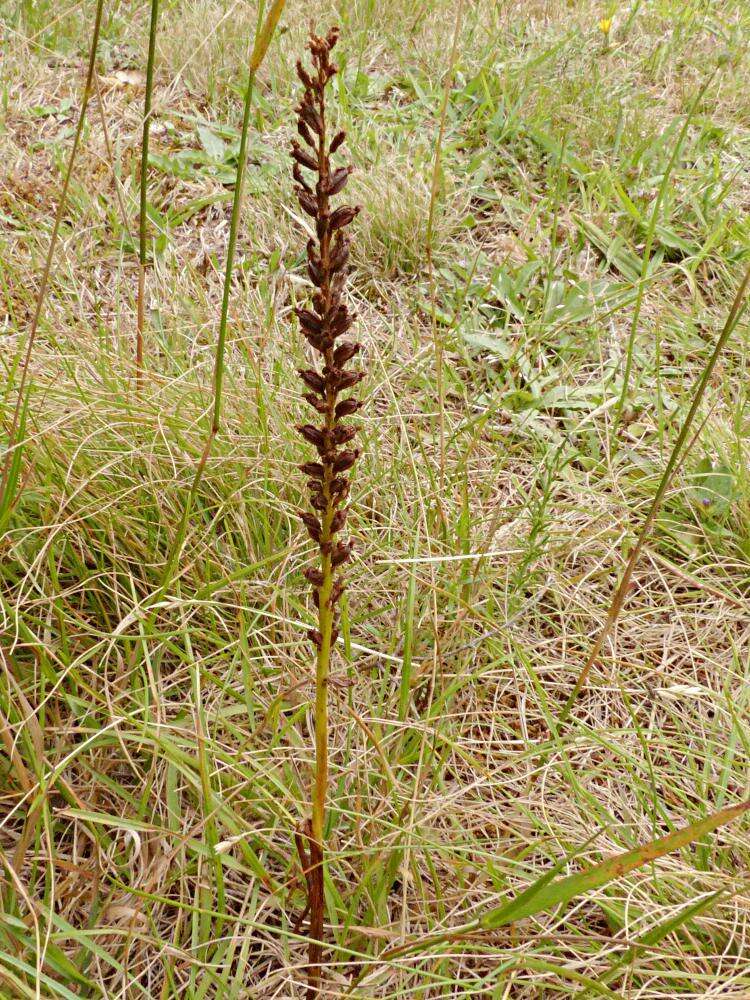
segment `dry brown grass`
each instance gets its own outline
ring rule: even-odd
[[[633,999],[747,997],[749,829],[745,821],[559,910],[431,954],[378,962],[384,946],[463,922],[531,881],[604,828],[576,865],[628,847],[746,796],[750,490],[748,483],[746,331],[741,328],[710,388],[710,417],[695,453],[729,469],[730,497],[703,505],[690,463],[673,490],[604,658],[583,693],[572,724],[556,738],[552,729],[606,608],[734,284],[746,235],[744,169],[723,202],[713,198],[746,153],[747,13],[739,3],[705,13],[661,2],[645,2],[627,42],[605,59],[598,54],[598,5],[479,6],[462,31],[462,54],[450,106],[436,255],[446,360],[447,487],[438,493],[435,393],[426,274],[421,266],[435,129],[453,21],[450,4],[315,6],[321,21],[342,20],[349,82],[342,113],[363,167],[355,191],[370,209],[360,228],[354,292],[372,378],[365,461],[352,517],[362,546],[350,600],[350,641],[335,667],[332,704],[331,938],[341,946],[330,995],[345,995],[353,970],[368,966],[354,996],[545,998],[586,995],[648,930],[715,890],[725,892],[688,923],[626,961],[606,988]],[[203,441],[229,207],[222,177],[197,163],[183,178],[154,172],[151,199],[161,214],[218,197],[172,227],[156,259],[151,300],[152,371],[141,399],[131,392],[134,262],[127,246],[98,106],[94,101],[35,356],[18,503],[3,530],[0,845],[7,860],[29,839],[15,877],[2,872],[0,995],[15,997],[14,975],[34,994],[36,966],[78,997],[300,997],[306,945],[290,931],[303,899],[289,835],[308,808],[311,676],[303,631],[311,620],[298,573],[313,554],[293,525],[300,449],[290,429],[300,415],[288,315],[301,282],[299,221],[288,215],[284,152],[291,131],[291,56],[307,28],[294,4],[264,69],[231,308],[225,426],[206,471],[176,581],[154,608],[151,603]],[[79,94],[84,37],[39,35],[36,48],[5,34],[0,172],[2,330],[9,373],[25,332],[74,112],[33,114]],[[637,251],[643,240],[615,191],[612,177],[645,212],[666,155],[657,137],[689,104],[719,34],[737,62],[721,76],[688,141],[664,219],[698,249],[660,265],[644,302],[629,420],[614,440],[611,416],[628,328],[628,304],[609,317],[599,289],[591,316],[565,325],[539,308],[552,234],[557,163],[530,134],[562,135],[586,170],[570,169],[558,220],[554,280],[624,280],[578,225],[593,221],[616,249]],[[156,98],[155,153],[201,148],[195,124],[236,127],[239,71],[255,21],[254,7],[192,3],[165,10]],[[106,121],[128,224],[134,231],[141,90],[136,76],[145,40],[124,10],[109,24],[100,67]],[[407,718],[397,721],[404,649],[414,658]],[[352,89],[359,54],[371,94]],[[569,406],[543,394],[561,385],[574,400]],[[206,844],[209,824],[217,830],[220,863]],[[55,949],[82,963],[78,981]],[[506,279],[523,316],[507,313]],[[520,275],[533,260],[543,261],[538,278]],[[557,54],[533,61],[571,32]],[[61,995],[39,978],[39,996]]]

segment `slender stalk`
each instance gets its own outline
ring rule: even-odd
[[[350,487],[345,473],[355,464],[359,450],[336,450],[353,439],[357,428],[341,424],[341,419],[356,412],[361,402],[350,398],[339,402],[339,393],[356,385],[364,374],[343,367],[359,350],[361,345],[344,340],[336,347],[336,339],[348,331],[354,321],[342,299],[349,255],[349,241],[344,232],[360,209],[343,205],[331,211],[330,198],[345,187],[352,167],[332,169],[330,157],[344,143],[344,132],[337,133],[329,143],[326,115],[326,86],[337,71],[329,57],[338,37],[338,29],[332,29],[324,39],[311,34],[309,45],[314,69],[311,75],[298,62],[297,71],[305,89],[298,110],[298,133],[311,151],[305,151],[295,139],[292,145],[293,171],[300,206],[314,219],[317,240],[311,239],[307,244],[308,276],[317,290],[312,298],[313,309],[295,309],[305,338],[323,362],[322,370],[304,369],[298,373],[309,391],[304,397],[322,418],[322,426],[303,425],[298,430],[317,450],[321,461],[304,463],[301,468],[309,478],[312,512],[300,514],[319,551],[319,569],[308,569],[305,574],[312,587],[318,614],[318,627],[309,634],[316,648],[315,693],[315,761],[311,795],[311,817],[302,836],[296,838],[308,888],[309,933],[308,998],[320,996],[325,907],[324,892],[324,859],[325,812],[328,783],[328,687],[332,649],[338,635],[337,603],[345,587],[336,569],[350,558],[351,542],[335,541],[346,520],[345,501]],[[303,176],[302,167],[318,176],[314,188]]]
[[[445,436],[445,385],[443,355],[443,339],[438,328],[433,255],[434,225],[441,171],[441,161],[450,91],[453,84],[460,32],[464,8],[464,0],[459,0],[457,7],[449,63],[449,69],[446,78],[435,145],[425,242],[431,309],[431,322],[438,400],[439,481],[441,494],[444,486],[446,445]]]
[[[0,510],[5,509],[12,459],[16,441],[31,357],[47,289],[60,228],[66,205],[73,168],[79,147],[93,83],[103,11],[104,0],[97,0],[97,4],[88,58],[87,72],[77,124],[55,217],[31,324],[19,384],[18,393],[8,437],[7,447],[0,480]]]
[[[182,552],[194,499],[197,494],[215,439],[220,430],[221,420],[224,364],[231,286],[245,178],[249,126],[256,73],[264,58],[285,5],[285,0],[275,0],[270,9],[256,37],[249,64],[248,80],[245,92],[239,152],[223,286],[222,303],[218,331],[213,376],[213,400],[211,421],[202,452],[198,461],[186,502],[171,549],[167,557],[159,589],[159,594],[167,587]]]
[[[150,12],[150,24],[146,76],[142,133],[139,221],[139,260],[136,343],[136,386],[140,388],[143,376],[143,354],[145,322],[145,296],[146,270],[148,262],[147,243],[147,203],[150,126],[152,115],[152,100],[157,27],[159,8],[159,0],[152,0]]]
[[[211,432],[214,436],[220,428],[224,365],[224,355],[226,342],[231,285],[245,178],[250,114],[256,73],[262,62],[285,4],[285,0],[275,0],[256,39],[250,60],[248,81],[245,95],[236,184],[233,201],[218,336],[214,372],[214,401]]]
[[[615,434],[621,421],[629,390],[633,364],[635,340],[638,329],[656,230],[664,197],[674,168],[682,148],[687,131],[699,104],[714,77],[713,72],[700,89],[692,103],[679,134],[664,172],[653,206],[646,235],[635,304],[626,349],[626,360],[621,393],[616,406],[614,421]]]
[[[718,359],[737,324],[743,311],[750,278],[750,266],[748,266],[708,363],[699,377],[690,409],[673,448],[648,512],[626,566],[621,580],[610,606],[604,625],[595,639],[593,646],[558,720],[558,725],[562,726],[569,716],[572,708],[588,676],[615,624],[623,607],[635,567],[673,477],[679,465],[691,448],[684,448],[690,429],[703,398]]]
[[[103,96],[100,84],[99,74],[95,72],[94,77],[94,82],[97,98],[97,103],[104,141],[107,160],[112,174],[113,185],[123,227],[128,236],[132,240],[128,219],[128,213],[123,198],[121,181],[117,171],[116,163],[103,102]]]

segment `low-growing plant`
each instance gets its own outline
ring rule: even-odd
[[[303,211],[314,220],[315,234],[307,243],[307,273],[315,289],[310,308],[295,309],[302,332],[321,366],[301,369],[298,373],[307,390],[304,397],[317,414],[319,423],[299,426],[299,433],[318,451],[317,460],[304,463],[300,469],[308,476],[311,510],[300,515],[319,552],[319,567],[305,569],[318,613],[317,628],[309,631],[316,653],[315,706],[315,764],[311,816],[296,839],[307,882],[310,942],[309,946],[308,997],[318,995],[320,981],[324,916],[324,826],[328,771],[328,685],[332,648],[338,636],[338,603],[344,589],[341,568],[350,557],[353,542],[337,538],[347,521],[348,473],[359,456],[359,450],[349,446],[358,428],[344,421],[363,405],[357,398],[341,396],[360,382],[364,373],[345,366],[360,351],[360,343],[340,339],[350,330],[354,318],[344,301],[350,246],[346,228],[358,213],[360,208],[346,205],[331,209],[331,199],[345,188],[352,166],[332,167],[331,158],[343,144],[346,134],[339,130],[330,139],[325,89],[337,71],[330,54],[338,39],[338,28],[332,28],[324,38],[311,33],[309,44],[313,67],[309,73],[299,61],[296,70],[305,90],[297,110],[297,129],[304,146],[294,139],[291,152],[298,200]]]

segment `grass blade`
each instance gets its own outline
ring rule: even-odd
[[[445,475],[445,392],[443,362],[443,343],[441,334],[438,330],[436,304],[437,293],[433,261],[434,227],[441,173],[441,160],[451,88],[452,89],[458,52],[458,45],[463,17],[464,3],[460,0],[456,8],[454,28],[449,59],[449,67],[445,82],[437,135],[434,150],[434,162],[430,190],[430,197],[425,242],[426,257],[430,295],[431,324],[438,399],[438,422],[440,486],[442,491]]]
[[[264,58],[285,5],[285,0],[275,0],[256,36],[249,64],[249,72],[244,101],[235,187],[231,217],[217,345],[214,369],[214,400],[212,424],[207,445],[208,450],[214,437],[219,431],[220,425],[225,351],[231,283],[244,187],[250,114],[253,98],[255,75]]]
[[[724,894],[721,889],[702,898],[682,909],[677,913],[660,922],[646,932],[621,955],[615,959],[608,971],[598,978],[600,983],[608,983],[617,976],[621,967],[634,959],[639,951],[657,945],[672,933],[691,920],[708,909]],[[587,989],[578,995],[582,997],[590,994],[591,990]]]

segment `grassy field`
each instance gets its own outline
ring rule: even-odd
[[[368,370],[362,444],[349,521],[357,546],[331,685],[331,776],[328,823],[326,996],[364,998],[750,998],[750,825],[744,817],[563,904],[468,935],[440,935],[491,912],[545,874],[570,875],[747,799],[750,740],[750,336],[742,318],[709,379],[682,462],[640,557],[616,625],[565,721],[563,710],[610,604],[747,264],[750,233],[750,6],[743,0],[568,1],[290,0],[258,76],[229,316],[223,423],[194,496],[179,556],[169,567],[211,419],[211,381],[246,75],[259,9],[243,0],[163,0],[158,33],[149,183],[150,235],[143,389],[134,381],[139,165],[149,4],[105,1],[97,71],[27,376],[21,384],[24,354],[82,94],[95,2],[0,0],[0,303],[2,434],[7,447],[21,387],[19,432],[4,459],[8,486],[0,510],[0,998],[296,998],[304,995],[306,940],[296,921],[306,902],[292,834],[310,810],[313,671],[306,631],[314,616],[302,571],[315,553],[298,522],[306,451],[293,429],[306,415],[295,370],[306,356],[292,307],[305,298],[304,224],[292,192],[288,153],[299,86],[293,72],[310,23],[342,26],[336,101],[356,168],[350,186],[364,210],[355,222],[351,289]]]

